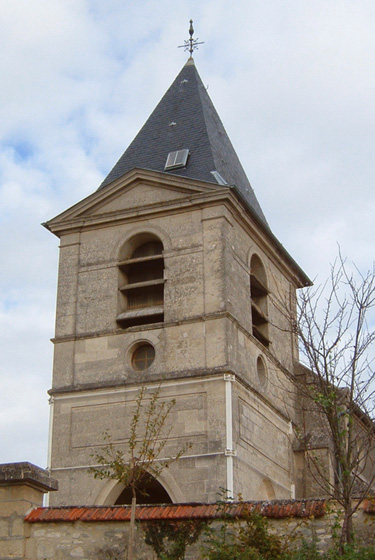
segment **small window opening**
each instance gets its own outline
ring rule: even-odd
[[[223,185],[227,185],[227,183],[225,180],[218,171],[214,170],[210,172],[211,173],[215,179],[218,184]]]
[[[189,155],[189,151],[188,149],[185,149],[176,151],[169,153],[167,159],[165,166],[165,170],[181,168],[186,166],[187,160]]]
[[[252,329],[254,337],[261,342],[264,346],[268,347],[270,343],[268,331],[268,294],[266,274],[262,263],[257,255],[252,256],[250,270],[250,285],[251,303],[252,325]]]
[[[131,361],[133,369],[137,371],[141,371],[145,370],[151,366],[154,361],[155,355],[155,351],[154,347],[150,344],[144,343],[146,344],[142,344],[135,349],[132,355]]]

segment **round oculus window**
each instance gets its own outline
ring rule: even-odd
[[[155,349],[151,344],[145,343],[140,345],[133,351],[131,361],[132,366],[134,370],[138,371],[142,371],[150,367],[154,360],[155,356]]]

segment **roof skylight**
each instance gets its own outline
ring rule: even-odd
[[[167,159],[164,170],[167,170],[181,168],[186,166],[187,160],[189,155],[189,151],[188,149],[185,149],[176,151],[169,153]]]
[[[216,180],[218,184],[223,185],[227,185],[227,183],[224,178],[220,175],[220,173],[215,170],[213,171],[211,171],[211,173],[214,177]]]

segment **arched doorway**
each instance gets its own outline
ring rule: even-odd
[[[157,504],[172,503],[170,496],[161,483],[156,480],[153,476],[148,473],[145,473],[141,483],[136,492],[136,498],[137,504]],[[115,501],[115,505],[126,505],[131,504],[132,498],[132,493],[130,487],[128,487],[123,489],[123,490]]]

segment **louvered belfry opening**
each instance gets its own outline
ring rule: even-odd
[[[269,337],[268,304],[268,296],[269,292],[267,286],[267,280],[264,267],[260,259],[256,254],[252,256],[250,270],[250,286],[251,302],[252,330],[253,336],[258,340],[266,347],[268,347],[270,343]]]
[[[163,243],[155,237],[144,241],[144,236],[140,236],[139,243],[130,253],[129,257],[122,260],[118,263],[119,273],[120,313],[117,318],[118,323],[122,328],[164,321],[164,270]],[[132,246],[134,247],[134,240]]]

